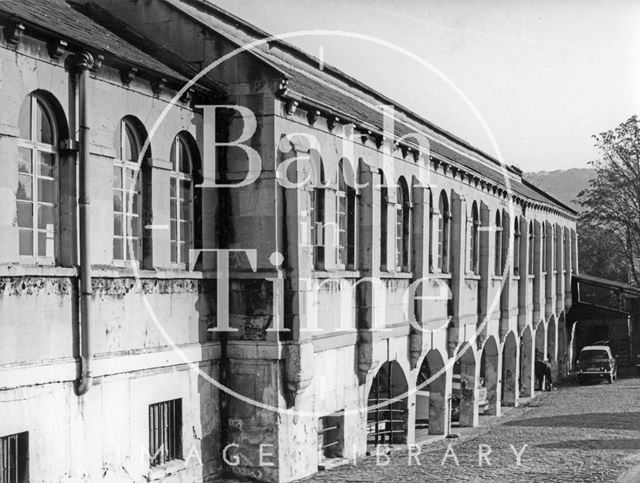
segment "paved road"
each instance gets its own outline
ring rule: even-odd
[[[422,447],[422,453],[418,457],[420,466],[413,460],[410,467],[406,449],[393,450],[388,466],[377,465],[375,456],[360,460],[357,466],[345,466],[318,474],[304,482],[456,482],[460,481],[481,482],[585,482],[614,481],[630,468],[640,464],[640,378],[619,379],[613,385],[601,384],[580,386],[569,384],[560,387],[557,392],[545,393],[530,402],[526,407],[516,408],[501,418],[492,418],[479,427],[471,429],[456,440],[442,440]],[[480,449],[486,453],[491,448],[488,465],[486,460],[479,466],[479,445],[488,445]],[[516,457],[512,448],[520,452],[525,444],[520,466],[516,465]],[[459,464],[455,463],[454,452]],[[380,458],[382,464],[386,458]]]

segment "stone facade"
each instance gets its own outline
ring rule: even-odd
[[[0,182],[0,314],[0,426],[0,436],[29,432],[29,473],[32,480],[101,479],[196,481],[214,478],[222,472],[264,481],[291,481],[313,474],[321,465],[366,454],[368,445],[415,441],[417,414],[427,414],[429,433],[448,434],[453,404],[459,408],[459,425],[477,426],[481,377],[493,415],[533,393],[535,349],[549,356],[556,372],[561,371],[567,346],[565,314],[571,303],[571,273],[577,272],[576,213],[522,180],[521,171],[498,162],[341,73],[274,39],[267,48],[264,34],[215,7],[191,0],[104,1],[81,11],[124,39],[157,54],[169,72],[148,67],[132,72],[132,54],[112,53],[88,77],[90,155],[92,300],[90,333],[93,387],[82,396],[74,391],[82,360],[77,241],[77,149],[59,150],[60,173],[56,251],[49,266],[21,256],[18,213],[20,109],[30,95],[50,104],[56,123],[67,126],[68,147],[78,144],[77,75],[67,59],[83,49],[79,40],[55,59],[46,50],[56,33],[26,27],[18,43],[9,42],[10,18],[0,43],[5,108],[0,115],[0,147],[7,168]],[[123,119],[150,137],[150,151],[141,170],[143,224],[139,262],[114,261],[114,176]],[[179,132],[193,140],[193,177],[205,180],[193,200],[191,248],[232,250],[229,286],[219,285],[220,260],[205,252],[195,267],[174,261],[171,152]],[[181,398],[181,455],[164,465],[153,465],[139,453],[149,450],[151,404]],[[231,146],[204,153],[214,122],[219,142],[239,139],[252,119],[256,127],[244,144],[260,155],[258,178],[244,187],[216,188],[206,183],[239,183],[250,174],[246,150]],[[197,82],[198,102],[179,100],[166,110],[196,65],[207,66],[248,42],[263,43],[254,51],[238,52]],[[228,295],[228,320],[233,332],[219,332],[221,298]],[[381,103],[393,109],[394,126],[383,125],[390,119],[371,107]],[[194,105],[227,105],[211,119]]]

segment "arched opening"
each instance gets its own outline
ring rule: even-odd
[[[546,357],[546,333],[544,321],[540,321],[537,326],[535,333],[535,351],[534,360],[535,390],[540,391],[543,387],[541,375],[544,371],[542,363]]]
[[[498,346],[494,337],[490,336],[486,341],[483,348],[481,359],[479,389],[478,388],[479,414],[500,415],[500,402],[498,396],[499,372],[499,355]]]
[[[456,357],[456,361],[453,366],[451,421],[459,426],[476,426],[478,421],[478,415],[477,406],[475,402],[476,388],[476,362],[475,355],[472,348],[469,344],[466,344],[459,349]]]
[[[555,319],[552,315],[548,323],[547,332],[547,348],[546,355],[549,362],[551,366],[552,372],[555,375],[557,372],[558,365],[557,364],[557,328]]]
[[[526,397],[530,397],[533,395],[534,385],[534,366],[533,341],[530,327],[528,325],[524,330],[520,340],[520,367],[519,390],[521,396]]]
[[[517,381],[518,377],[517,370],[517,344],[514,332],[509,332],[506,337],[503,345],[502,362],[502,406],[513,406],[517,405]]]
[[[396,444],[406,443],[407,435],[407,397],[408,385],[407,380],[401,367],[397,361],[386,361],[377,373],[372,383],[368,398],[367,439],[367,445]],[[399,400],[391,402],[395,398]]]
[[[446,384],[446,372],[444,369],[444,361],[440,353],[435,350],[431,350],[426,356],[423,361],[420,368],[417,379],[416,394],[416,439],[418,439],[418,432],[428,430],[428,434],[445,434],[448,429],[447,413]]]

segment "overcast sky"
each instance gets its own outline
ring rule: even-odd
[[[587,162],[597,156],[591,135],[612,128],[640,110],[640,1],[537,0],[531,1],[315,0],[209,0],[272,34],[317,29],[330,29],[372,36],[413,52],[447,77],[466,95],[486,121],[506,161],[528,171],[585,167]],[[444,81],[419,63],[389,48],[370,42],[345,38],[307,35],[289,41],[319,57],[321,47],[325,60],[448,130],[492,154],[496,154],[487,134],[464,100]]]

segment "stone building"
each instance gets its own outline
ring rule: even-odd
[[[523,179],[519,169],[507,166],[336,69],[208,3],[196,0],[104,0],[100,2],[49,0],[0,1],[2,76],[0,147],[7,168],[0,182],[0,444],[12,457],[3,461],[8,481],[127,480],[201,481],[229,473],[262,481],[290,481],[310,475],[320,467],[363,456],[372,445],[415,442],[418,420],[432,434],[448,434],[453,418],[460,427],[478,425],[480,392],[485,393],[491,415],[532,395],[534,351],[548,355],[558,374],[562,372],[568,346],[565,315],[571,304],[571,274],[577,272],[575,212]],[[187,81],[206,67],[195,83]]]

